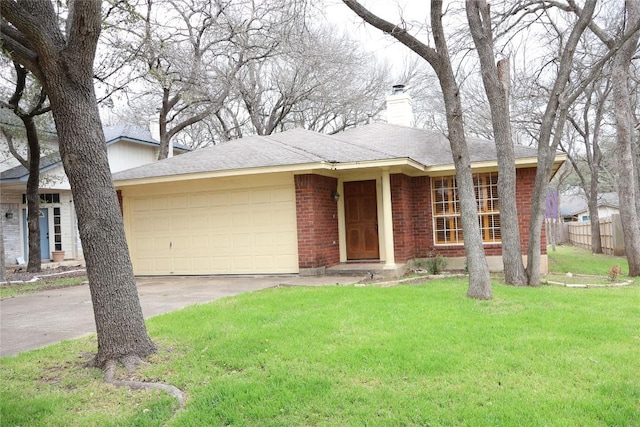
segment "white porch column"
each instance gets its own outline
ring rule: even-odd
[[[384,269],[396,269],[395,259],[394,244],[393,227],[392,208],[390,180],[390,175],[389,171],[386,167],[382,173],[382,186],[383,222],[384,237],[385,261]]]

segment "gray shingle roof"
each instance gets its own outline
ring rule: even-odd
[[[6,170],[0,173],[0,181],[19,181],[20,179],[27,180],[29,174],[27,169],[23,165],[19,165],[12,168]],[[49,155],[41,157],[40,162],[40,170],[41,172],[45,171],[54,166],[62,162],[58,151]]]
[[[450,146],[445,136],[439,133],[408,127],[380,123],[376,123],[351,129],[334,135],[327,135],[301,129],[296,129],[267,136],[251,136],[202,149],[158,162],[141,166],[114,174],[114,180],[137,179],[274,166],[298,165],[323,162],[347,163],[410,158],[426,166],[449,165],[453,163]],[[467,139],[472,162],[489,161],[496,159],[495,145],[490,141],[475,139]],[[536,157],[536,150],[528,147],[516,147],[516,158]]]
[[[160,142],[153,138],[150,131],[134,125],[126,124],[119,125],[104,127],[103,130],[107,146],[111,143],[121,139],[125,139],[145,144],[159,146]],[[185,152],[192,150],[188,147],[179,144],[174,144],[174,149]]]
[[[584,211],[588,210],[588,206],[586,197],[582,192],[579,194],[561,194],[560,199],[560,216],[572,216]],[[618,194],[615,192],[610,192],[608,193],[602,193],[598,195],[598,200],[597,207],[606,207],[619,208],[619,203]]]

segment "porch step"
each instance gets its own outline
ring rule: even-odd
[[[397,265],[395,269],[384,269],[384,263],[345,263],[334,266],[327,267],[325,271],[325,275],[348,276],[363,277],[367,278],[376,277],[399,277],[403,275],[405,271],[404,265]]]

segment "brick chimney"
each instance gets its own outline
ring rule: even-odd
[[[404,90],[405,86],[400,84],[393,86],[392,94],[386,97],[386,109],[387,123],[412,127],[415,125],[411,98]]]

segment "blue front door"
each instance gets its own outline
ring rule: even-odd
[[[40,209],[39,221],[40,231],[40,237],[41,259],[50,259],[51,255],[49,245],[49,232],[48,209]],[[28,260],[28,237],[27,214],[26,209],[23,209],[23,228],[24,232],[23,234],[24,248],[25,260]]]

